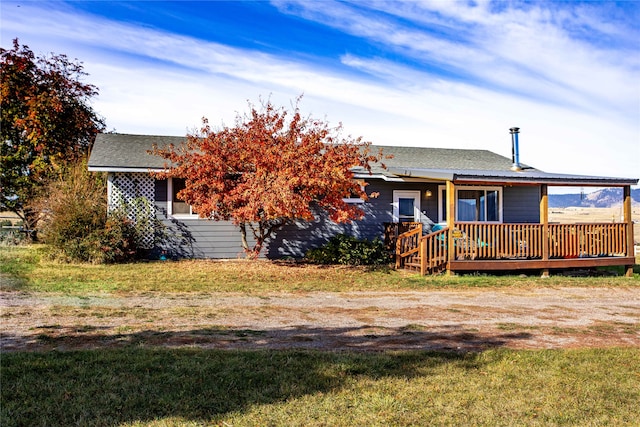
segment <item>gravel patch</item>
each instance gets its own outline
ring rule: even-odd
[[[0,292],[0,344],[3,351],[95,348],[134,345],[176,347],[271,349],[297,348],[371,351],[408,349],[477,351],[489,348],[560,348],[626,346],[640,347],[640,288],[545,288],[508,289],[432,290],[421,292],[319,292],[252,295],[223,293],[197,294],[101,294],[80,297],[48,293]]]

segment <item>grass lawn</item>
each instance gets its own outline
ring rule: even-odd
[[[317,351],[219,350],[188,348],[143,347],[133,344],[118,348],[41,352],[0,352],[0,426],[198,426],[205,425],[234,426],[324,426],[505,425],[640,426],[640,348],[545,350],[494,349],[475,353],[408,351],[347,352]],[[0,248],[1,289],[24,292],[57,292],[79,296],[106,293],[236,292],[258,295],[273,292],[429,290],[443,288],[569,286],[640,287],[640,277],[586,277],[488,276],[424,277],[400,272],[241,261],[224,262],[206,261],[154,262],[119,265],[60,264],[46,261],[39,247]]]
[[[612,276],[592,277],[574,277],[554,276],[542,280],[536,272],[530,275],[493,276],[489,275],[433,276],[421,277],[416,274],[386,270],[373,271],[361,268],[316,266],[307,264],[277,263],[266,261],[219,261],[209,260],[159,261],[114,265],[65,264],[46,261],[43,255],[43,248],[31,247],[0,247],[0,272],[13,278],[1,281],[4,287],[18,290],[78,294],[105,292],[239,292],[253,294],[272,292],[333,291],[376,291],[417,290],[433,288],[566,286],[640,286],[640,272],[635,272],[633,279]]]
[[[11,353],[2,355],[2,405],[0,422],[1,426],[181,426],[214,425],[252,426],[261,425],[295,426],[412,425],[589,425],[634,426],[640,424],[640,352],[636,349],[537,351],[494,350],[468,354],[415,352],[347,353],[292,351],[239,351],[129,348],[113,350],[36,353]]]

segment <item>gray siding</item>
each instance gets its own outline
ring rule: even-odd
[[[503,192],[503,222],[508,223],[539,223],[540,219],[540,186],[514,186],[512,187],[504,187]]]
[[[155,203],[157,215],[165,227],[165,232],[167,240],[162,249],[166,250],[169,256],[180,258],[244,258],[244,253],[241,243],[241,232],[231,221],[215,221],[197,218],[180,218],[172,217],[167,214],[168,203],[167,180],[155,180]],[[250,246],[254,243],[251,235],[248,239]]]
[[[365,212],[365,217],[361,220],[346,224],[336,224],[320,213],[314,222],[300,221],[286,226],[279,230],[272,239],[265,244],[262,256],[269,258],[293,257],[298,258],[303,257],[307,250],[322,245],[331,237],[339,233],[344,233],[360,238],[370,239],[383,238],[384,230],[384,223],[392,221],[393,190],[421,190],[421,209],[424,214],[423,223],[427,226],[438,219],[438,184],[430,183],[407,183],[389,182],[379,179],[370,179],[367,188],[368,193],[378,192],[379,196],[359,205]],[[155,200],[158,216],[167,227],[166,231],[170,239],[165,248],[172,256],[195,258],[233,258],[244,257],[239,229],[230,222],[192,218],[184,219],[167,216],[167,181],[156,181],[155,192]],[[539,205],[540,191],[538,186],[523,186],[519,187],[503,187],[503,221],[509,223],[539,223]],[[426,190],[430,190],[432,195],[426,198]],[[252,236],[248,236],[252,245]]]
[[[337,224],[330,221],[325,216],[319,216],[315,222],[299,222],[283,227],[276,235],[269,244],[266,256],[270,258],[292,257],[297,258],[303,257],[307,250],[321,245],[328,241],[330,237],[340,233],[351,235],[360,238],[372,240],[376,238],[383,239],[384,235],[384,223],[392,221],[393,190],[421,190],[421,210],[429,217],[437,221],[437,185],[421,183],[400,183],[388,182],[377,179],[371,179],[366,189],[367,193],[379,192],[379,196],[359,205],[365,211],[365,216],[362,220],[354,221],[349,224]],[[425,198],[425,192],[428,188],[432,193],[431,198]]]

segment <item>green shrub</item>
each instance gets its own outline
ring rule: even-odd
[[[41,219],[38,225],[39,237],[51,247],[51,253],[54,258],[69,261],[100,263],[109,263],[124,262],[140,258],[146,254],[148,247],[153,247],[160,239],[162,227],[150,202],[144,198],[137,198],[128,202],[122,201],[117,208],[107,214],[106,185],[105,176],[88,172],[85,161],[72,166],[57,180],[50,183],[47,187],[46,196],[34,203],[34,207],[38,209]],[[153,234],[152,243],[146,242],[145,235]],[[132,221],[134,211],[139,213],[138,221]]]
[[[103,227],[105,223],[107,214],[106,205],[106,181],[104,175],[91,173],[87,170],[86,162],[79,162],[69,166],[58,178],[48,183],[42,196],[31,204],[31,208],[38,213],[39,219],[37,224],[38,236],[43,242],[58,248],[62,248],[68,243],[78,246],[78,241]]]
[[[386,250],[382,241],[378,239],[371,241],[357,238],[343,234],[338,234],[330,239],[326,244],[318,248],[309,250],[306,254],[307,260],[315,263],[324,264],[361,265],[387,265],[390,261],[390,255]]]
[[[97,263],[117,263],[124,262],[139,258],[140,248],[138,244],[139,238],[134,223],[127,217],[125,209],[120,209],[111,213],[108,217],[103,227],[95,231],[81,241],[80,251],[77,255],[77,259]]]

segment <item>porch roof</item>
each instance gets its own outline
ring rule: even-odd
[[[520,171],[508,170],[470,170],[406,168],[390,167],[388,171],[396,176],[408,178],[418,178],[437,181],[451,181],[455,183],[482,183],[505,184],[545,184],[553,186],[593,186],[604,187],[634,185],[638,184],[638,179],[627,178],[549,173],[533,169],[524,169]]]

